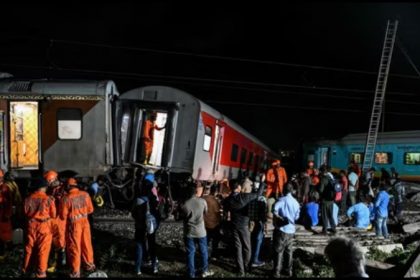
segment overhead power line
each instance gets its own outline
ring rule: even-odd
[[[406,49],[403,45],[401,40],[397,37],[397,44],[402,52],[404,56],[405,56],[409,63],[413,68],[414,70],[418,75],[419,78],[420,76],[420,72],[408,54],[407,50]]]
[[[160,50],[149,48],[132,47],[120,46],[114,46],[106,44],[90,43],[83,42],[77,41],[65,40],[61,40],[51,39],[51,44],[56,42],[66,44],[72,44],[88,46],[97,47],[109,48],[114,49],[120,49],[158,53],[176,55],[189,56],[223,60],[251,63],[278,65],[292,67],[296,67],[312,69],[321,70],[343,72],[350,72],[360,74],[377,75],[377,72],[373,71],[369,71],[353,69],[321,66],[301,64],[273,61],[253,59],[233,57],[192,53],[184,52],[172,51]],[[391,76],[403,78],[418,79],[420,78],[418,76],[399,74],[388,74]]]
[[[336,92],[340,91],[344,92],[365,93],[373,93],[375,90],[352,89],[342,88],[320,87],[288,84],[271,83],[261,82],[254,82],[235,80],[230,80],[206,78],[191,77],[167,75],[160,75],[146,74],[127,72],[121,72],[109,71],[86,69],[67,68],[57,67],[53,68],[53,67],[40,66],[0,63],[1,66],[26,68],[35,69],[53,70],[75,72],[95,74],[110,75],[114,77],[118,76],[121,77],[136,77],[154,79],[162,79],[166,81],[169,79],[198,82],[214,82],[223,83],[242,84],[256,86],[262,86],[281,87],[305,89],[329,91],[333,91]],[[405,96],[417,96],[419,95],[414,93],[398,92],[387,92],[387,94]],[[275,90],[271,89],[264,89],[267,90]],[[325,97],[332,96],[329,95]]]
[[[202,101],[212,104],[236,105],[256,107],[278,108],[291,109],[313,110],[314,111],[336,111],[340,112],[361,113],[369,113],[369,110],[350,109],[344,108],[324,107],[312,106],[300,106],[282,105],[278,104],[260,103],[252,103],[228,101],[205,100]],[[386,114],[398,115],[405,116],[419,116],[420,118],[420,113],[409,113],[403,112],[387,111]]]

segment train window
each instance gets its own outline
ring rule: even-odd
[[[376,152],[375,155],[375,163],[378,164],[391,164],[392,162],[392,153],[382,152]]]
[[[250,154],[248,161],[248,165],[252,165],[253,163],[254,155],[251,151]]]
[[[350,153],[350,162],[354,161],[355,163],[360,164],[364,161],[363,160],[364,153]]]
[[[404,164],[409,165],[420,165],[420,152],[406,152],[404,155]]]
[[[256,155],[255,160],[255,170],[258,170],[259,169],[260,157],[259,155]]]
[[[240,163],[242,164],[246,162],[247,152],[248,151],[244,148],[242,148],[241,152]]]
[[[210,126],[206,126],[205,128],[205,132],[203,146],[203,150],[209,152],[207,151],[211,151],[210,150],[212,135],[212,128]]]
[[[62,108],[57,110],[58,139],[63,140],[80,140],[82,137],[82,113],[80,109],[76,108]]]
[[[238,157],[238,145],[234,144],[232,144],[231,157],[231,161],[236,162]]]

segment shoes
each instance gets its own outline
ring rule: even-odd
[[[153,268],[153,274],[157,274],[158,272],[158,267],[156,264]]]
[[[264,266],[265,264],[265,262],[259,261],[257,262],[255,262],[251,264],[251,267],[255,268]]]
[[[139,276],[143,273],[140,271],[139,271],[135,274],[138,276]]]
[[[208,270],[203,273],[202,274],[202,278],[204,278],[214,275],[214,272],[210,270]]]
[[[273,276],[273,278],[280,278],[280,276],[281,278],[280,273],[274,273]]]
[[[56,266],[54,265],[52,266],[50,266],[47,270],[47,272],[52,273],[54,273],[56,270]]]

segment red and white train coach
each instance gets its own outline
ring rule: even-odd
[[[121,95],[118,100],[116,106],[118,112],[125,112],[134,117],[135,113],[134,108],[143,112],[152,112],[157,113],[157,126],[166,126],[162,131],[155,131],[155,141],[153,149],[152,159],[157,155],[153,165],[168,167],[174,173],[182,173],[191,174],[194,179],[208,181],[236,178],[240,171],[247,171],[251,176],[254,172],[267,168],[267,162],[277,155],[260,141],[234,122],[213,108],[188,93],[174,88],[161,86],[149,86],[131,90]],[[124,119],[117,114],[117,119]],[[143,114],[142,120],[148,117]],[[122,131],[117,127],[115,131]],[[116,134],[116,138],[121,137]],[[131,106],[131,110],[127,108]]]

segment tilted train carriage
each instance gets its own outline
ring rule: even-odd
[[[236,178],[242,170],[251,173],[267,167],[267,163],[277,155],[261,142],[235,123],[211,107],[189,94],[171,87],[157,86],[142,87],[120,94],[113,81],[62,81],[40,80],[18,80],[13,78],[0,80],[0,167],[8,171],[13,170],[19,178],[29,178],[50,169],[72,172],[82,181],[89,182],[106,173],[112,187],[119,190],[127,201],[133,198],[133,188],[138,177],[147,168],[152,168],[159,174],[166,174],[165,179],[167,183],[184,181],[191,177],[197,180],[209,181]],[[143,141],[145,120],[150,118],[151,113],[156,116],[156,125],[164,129],[154,131],[153,149],[150,159],[146,162]]]
[[[399,174],[399,177],[403,180],[420,182],[420,130],[414,130],[412,131],[399,131],[378,133],[377,142],[375,149],[373,165],[377,171],[376,175],[380,176],[380,169],[384,168],[389,172],[390,168],[394,167]],[[313,160],[317,166],[324,164],[331,166],[334,171],[338,171],[342,169],[346,170],[352,160],[362,166],[366,139],[366,133],[360,133],[356,134],[350,134],[340,139],[332,140],[319,140],[305,143],[303,147],[303,153],[304,165],[309,160]]]

